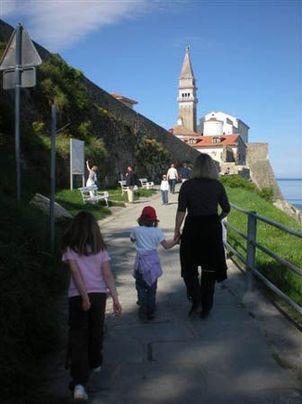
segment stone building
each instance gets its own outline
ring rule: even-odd
[[[238,134],[231,134],[233,135],[213,136],[200,136],[199,140],[196,139],[196,142],[189,144],[201,153],[205,153],[209,154],[212,158],[220,163],[234,163],[237,165],[246,165],[246,151],[247,147],[245,143]]]
[[[223,112],[216,112],[212,111],[200,119],[200,124],[198,128],[198,131],[205,136],[219,136],[226,135],[239,134],[244,142],[248,144],[248,136],[249,126],[239,119],[232,116]]]

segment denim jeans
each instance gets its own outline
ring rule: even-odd
[[[175,191],[176,179],[170,179],[169,182],[170,188],[170,192],[174,194]]]
[[[168,190],[163,191],[162,189],[161,191],[161,196],[163,205],[164,204],[168,204]]]
[[[141,273],[137,271],[135,272],[136,286],[138,297],[139,306],[149,312],[153,312],[155,309],[156,303],[156,299],[157,281],[151,286],[150,286],[144,281]]]

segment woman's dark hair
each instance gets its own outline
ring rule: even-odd
[[[99,227],[95,218],[91,213],[85,211],[81,211],[74,217],[69,227],[63,236],[62,241],[62,248],[64,252],[68,247],[76,252],[81,255],[97,254],[100,250],[104,250],[106,246],[100,231]]]
[[[143,217],[141,217],[137,220],[139,225],[140,226],[153,227],[157,227],[158,225],[158,220],[154,220]]]
[[[212,159],[209,155],[205,153],[201,153],[195,160],[191,176],[192,179],[199,179],[203,178],[212,179],[218,179],[219,177],[219,164]]]

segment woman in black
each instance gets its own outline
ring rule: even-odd
[[[213,305],[215,281],[220,282],[227,278],[226,272],[227,268],[222,237],[222,228],[221,221],[230,211],[230,205],[224,187],[218,179],[219,175],[216,164],[208,154],[200,154],[196,160],[192,172],[191,179],[182,184],[179,195],[175,226],[175,239],[180,236],[180,228],[187,212],[186,218],[181,237],[180,251],[181,273],[187,289],[187,294],[193,305],[188,315],[199,314],[201,318],[207,317]],[[202,270],[200,284],[198,269],[200,265]],[[222,213],[218,214],[218,204],[221,208]]]

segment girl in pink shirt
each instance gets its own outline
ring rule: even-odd
[[[113,309],[116,314],[121,314],[121,306],[119,302],[114,280],[109,264],[110,258],[107,252],[106,247],[96,220],[92,214],[83,211],[77,214],[63,237],[63,255],[62,260],[68,263],[71,276],[68,293],[69,301],[69,350],[70,368],[75,401],[85,401],[89,399],[85,388],[89,378],[90,371],[100,371],[102,362],[102,341],[107,291],[109,290],[113,300]]]

